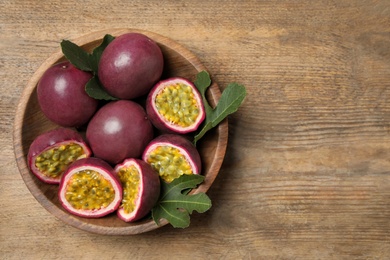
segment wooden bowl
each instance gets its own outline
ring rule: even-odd
[[[58,186],[42,183],[29,171],[26,159],[30,144],[39,135],[57,126],[46,118],[41,111],[37,99],[36,86],[43,73],[52,65],[65,59],[60,49],[48,58],[33,75],[23,92],[17,107],[14,125],[14,150],[17,164],[21,175],[27,187],[40,204],[56,217],[70,225],[83,230],[95,233],[110,235],[128,235],[141,233],[153,230],[169,223],[164,219],[159,226],[149,217],[134,223],[127,223],[121,220],[114,214],[98,219],[90,219],[78,217],[70,214],[60,205],[57,195]],[[136,32],[142,33],[156,41],[161,48],[165,59],[165,66],[163,77],[179,76],[194,80],[196,75],[199,71],[206,70],[197,57],[185,48],[169,38],[148,31],[129,29],[113,29],[93,33],[71,41],[89,51],[99,45],[106,34],[117,36],[125,33]],[[203,169],[202,173],[205,177],[204,182],[192,193],[206,192],[210,187],[218,174],[226,152],[228,133],[228,123],[225,119],[220,125],[207,133],[197,144],[202,159]],[[207,95],[210,104],[215,105],[220,98],[221,92],[215,81],[209,88]]]

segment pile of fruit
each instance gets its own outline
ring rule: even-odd
[[[208,106],[205,102],[204,94],[188,79],[178,77],[162,79],[164,64],[163,54],[157,43],[142,33],[126,33],[115,38],[109,35],[103,39],[103,43],[90,54],[76,51],[72,54],[68,47],[75,47],[70,41],[62,49],[67,60],[54,65],[43,74],[37,85],[37,96],[40,107],[44,115],[59,127],[37,137],[31,144],[28,155],[28,162],[31,172],[42,181],[46,183],[59,185],[58,194],[62,206],[69,212],[78,216],[92,218],[102,217],[116,211],[119,218],[127,222],[136,221],[146,216],[158,202],[163,184],[169,184],[181,177],[201,174],[201,159],[196,147],[187,134],[196,132],[201,124],[205,124]]]

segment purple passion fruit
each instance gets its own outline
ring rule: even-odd
[[[112,164],[117,164],[127,158],[137,158],[141,156],[143,151],[146,146],[153,138],[153,127],[148,118],[144,109],[138,104],[132,101],[124,100],[120,100],[111,102],[100,108],[90,121],[87,127],[86,134],[87,140],[95,156],[104,160]]]
[[[200,156],[195,146],[187,139],[181,135],[169,134],[162,134],[151,141],[145,150],[142,157],[145,162],[151,165],[154,170],[158,172],[160,177],[165,181],[169,183],[170,182],[184,174],[190,175],[191,174],[201,174],[201,161]]]
[[[183,78],[171,78],[166,80],[161,81],[155,85],[148,95],[146,109],[148,116],[155,127],[163,131],[173,133],[179,133],[183,134],[195,131],[203,121],[205,117],[205,113],[202,98],[195,86],[189,81]]]
[[[126,222],[133,222],[142,218],[148,214],[156,203],[159,197],[160,191],[160,179],[158,174],[154,171],[150,165],[141,160],[135,159],[127,159],[123,162],[115,167],[115,171],[122,185],[123,191],[122,202],[117,212],[118,217]]]
[[[138,33],[128,33],[119,36],[112,41],[105,49],[102,54],[99,64],[98,72],[99,78],[104,87],[109,94],[120,99],[133,99],[145,95],[161,77],[164,65],[163,55],[159,46],[152,40],[145,35]]]
[[[32,173],[42,181],[51,184],[58,184],[64,171],[67,169],[70,164],[79,159],[88,157],[91,155],[91,151],[79,133],[73,130],[65,128],[58,128],[39,135],[30,146],[27,158],[29,167]]]
[[[112,167],[101,159],[91,157],[89,158],[81,159],[73,163],[64,174],[61,180],[58,194],[60,202],[65,209],[72,214],[83,217],[90,218],[97,218],[102,217],[118,209],[119,206],[122,199],[122,188],[119,181],[116,178]]]
[[[88,96],[85,90],[85,84],[91,79],[92,74],[78,69],[68,62],[66,61],[52,66],[43,74],[37,85],[37,96],[40,107],[43,113],[48,119],[57,124],[64,127],[78,127],[87,123],[88,121],[96,111],[98,106],[98,101]]]

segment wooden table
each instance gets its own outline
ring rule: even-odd
[[[0,0],[0,80],[1,88],[0,111],[1,119],[0,144],[1,148],[0,167],[0,259],[184,259],[308,259],[387,259],[390,255],[390,6],[389,0],[343,1],[139,1],[72,1]],[[137,236],[106,236],[93,234],[68,226],[54,217],[37,202],[26,187],[18,171],[13,154],[12,135],[15,107],[28,80],[45,59],[58,50],[61,39],[73,39],[94,31],[118,27],[145,29],[172,38],[196,54],[222,88],[234,81],[245,85],[249,94],[240,110],[228,119],[230,127],[228,149],[221,171],[208,194],[214,204],[207,213],[192,215],[190,228],[176,229],[169,226]]]

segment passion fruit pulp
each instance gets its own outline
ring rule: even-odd
[[[204,107],[201,95],[194,85],[188,80],[183,78],[175,77],[158,82],[148,94],[146,109],[148,116],[155,127],[165,132],[183,134],[195,131],[203,121],[205,117]]]
[[[150,164],[153,169],[159,173],[160,178],[169,183],[182,175],[201,174],[201,161],[199,153],[194,145],[187,139],[184,136],[175,134],[162,134],[151,141],[146,148],[143,154],[142,158],[146,163]]]
[[[58,194],[60,202],[65,209],[72,214],[83,217],[90,218],[97,218],[105,216],[117,210],[122,199],[122,188],[120,183],[115,176],[113,168],[106,162],[98,158],[91,157],[78,160],[71,165],[64,174],[61,180]]]
[[[115,172],[120,180],[123,188],[123,196],[121,205],[117,212],[119,218],[127,222],[133,222],[142,218],[148,214],[159,198],[160,190],[160,180],[159,176],[150,165],[139,159],[127,159],[123,162],[115,167]]]
[[[32,173],[42,181],[51,184],[59,184],[62,175],[71,163],[82,158],[90,157],[91,151],[82,137],[78,132],[67,128],[58,128],[44,133],[40,135],[34,140],[30,146],[27,158],[29,167]]]

